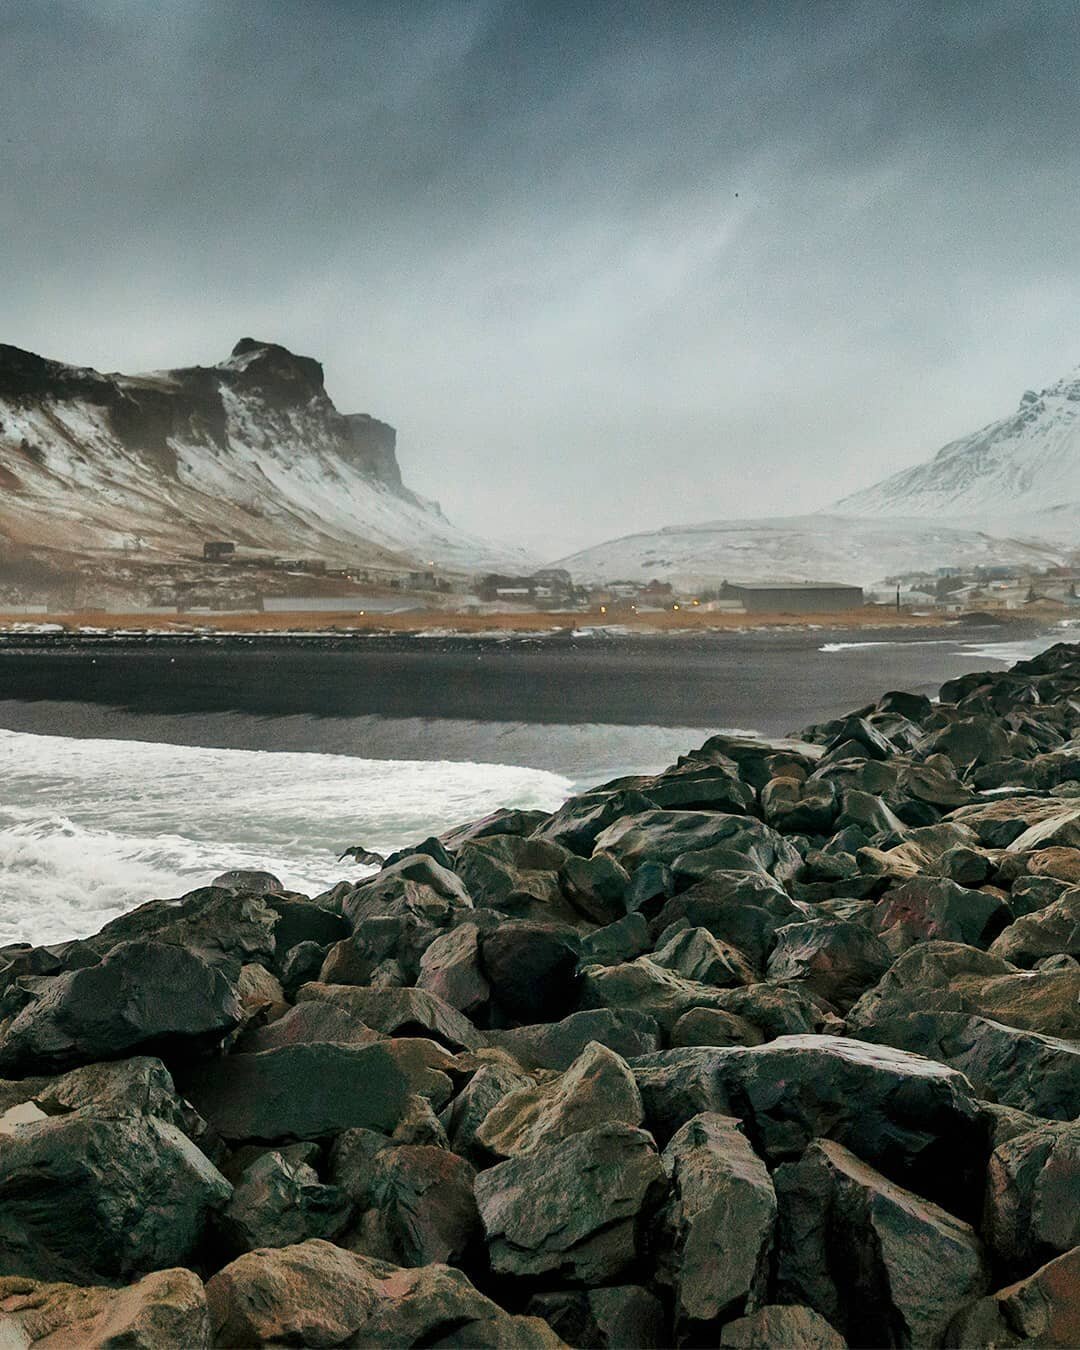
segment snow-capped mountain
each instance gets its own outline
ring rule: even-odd
[[[869,586],[889,575],[943,566],[968,568],[1008,562],[1039,568],[1062,561],[1062,551],[1053,545],[990,534],[927,520],[866,518],[820,514],[793,517],[718,521],[631,535],[584,550],[557,563],[582,580],[659,579],[677,582],[691,588],[713,586],[724,580],[831,580]]]
[[[1015,412],[967,436],[947,444],[929,461],[898,473],[869,488],[839,501],[830,511],[859,516],[905,516],[975,522],[996,533],[1005,525],[1013,532],[1074,543],[1080,533],[1080,368],[1040,392],[1025,391]]]
[[[142,552],[169,557],[199,552],[207,539],[229,539],[243,547],[358,563],[434,562],[442,567],[470,569],[523,561],[512,547],[499,547],[454,528],[436,504],[404,488],[396,458],[394,428],[367,415],[341,415],[325,391],[321,364],[273,344],[244,339],[218,364],[130,376],[65,365],[10,346],[0,345],[0,537],[9,551],[54,549],[69,553],[98,553],[130,547],[136,539]]]

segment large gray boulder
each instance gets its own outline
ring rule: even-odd
[[[663,1193],[663,1170],[649,1134],[624,1124],[606,1124],[512,1158],[477,1176],[476,1196],[485,1231],[491,1268],[499,1275],[531,1279],[542,1276],[588,1286],[614,1282],[640,1257],[646,1222]]]
[[[242,1009],[234,987],[220,970],[185,948],[165,943],[142,941],[123,943],[113,948],[100,964],[58,975],[38,985],[30,1002],[0,1029],[0,1071],[18,1075],[59,1070],[144,1050],[158,1055],[188,1057],[218,1042],[240,1022]]]
[[[322,1184],[313,1166],[285,1151],[264,1151],[244,1169],[228,1202],[217,1221],[217,1226],[226,1250],[233,1256],[262,1247],[282,1247],[311,1238],[333,1239],[345,1229],[351,1214],[351,1205],[346,1194],[338,1187]]]
[[[947,1203],[960,1195],[971,1206],[976,1182],[981,1195],[982,1164],[986,1151],[985,1124],[971,1085],[958,1071],[912,1053],[835,1036],[794,1034],[755,1047],[687,1048],[659,1052],[631,1062],[642,1095],[648,1128],[664,1140],[693,1115],[705,1110],[739,1117],[755,1150],[771,1164],[797,1158],[813,1139],[827,1137],[844,1144],[892,1178]]]
[[[768,872],[782,880],[794,877],[801,864],[801,858],[793,846],[773,829],[752,817],[711,812],[654,810],[618,819],[596,838],[596,848],[610,853],[632,873],[645,861],[665,863],[679,869],[679,861],[686,855],[709,854],[710,869],[729,868]]]
[[[313,1001],[328,1003],[347,1013],[357,1021],[386,1036],[419,1035],[444,1045],[452,1052],[464,1049],[477,1049],[485,1045],[484,1037],[464,1015],[428,990],[417,988],[369,988],[311,982],[299,989],[296,996],[298,1005]]]
[[[1012,1027],[984,1017],[957,1012],[926,1011],[881,1020],[857,1032],[862,1039],[929,1058],[960,1071],[985,1099],[1051,1119],[1068,1120],[1080,1115],[1080,1046],[1075,1042]]]
[[[1028,1277],[973,1302],[959,1312],[947,1331],[944,1344],[951,1347],[1030,1347],[1034,1350],[1074,1350],[1080,1343],[1080,1246],[1075,1248],[1043,1266]]]
[[[198,1110],[226,1140],[272,1142],[285,1139],[319,1139],[353,1127],[365,1127],[390,1133],[404,1114],[413,1093],[426,1097],[439,1110],[452,1096],[452,1082],[445,1071],[453,1062],[442,1047],[421,1038],[404,1038],[359,1046],[332,1044],[290,1045],[257,1053],[233,1055],[202,1065],[185,1081],[185,1091]]]
[[[775,1176],[779,1208],[777,1291],[783,1301],[809,1305],[822,1315],[854,1345],[912,1347],[939,1345],[952,1318],[963,1306],[984,1292],[990,1283],[986,1256],[972,1228],[940,1207],[892,1183],[844,1147],[832,1141],[814,1142],[799,1162],[781,1165]]]
[[[1023,916],[1003,930],[991,945],[990,951],[1017,966],[1031,968],[1040,958],[1063,954],[1080,958],[1080,887],[1068,890],[1057,900],[1034,913]]]
[[[28,1123],[0,1136],[0,1274],[83,1283],[123,1282],[153,1270],[186,1263],[200,1243],[209,1217],[226,1203],[233,1188],[186,1136],[172,1125],[153,1116],[135,1115],[101,1120],[77,1113]]]
[[[18,1350],[63,1350],[67,1348],[128,1347],[132,1350],[165,1350],[182,1345],[187,1350],[211,1350],[211,1329],[204,1288],[198,1276],[187,1269],[170,1269],[151,1273],[125,1288],[85,1287],[64,1283],[47,1283],[19,1276],[0,1276],[0,1343]]]
[[[1080,1245],[1080,1122],[1041,1124],[996,1146],[988,1167],[983,1229],[987,1241],[1005,1270],[1019,1275]]]
[[[721,1322],[760,1305],[766,1293],[777,1208],[773,1185],[763,1161],[755,1154],[736,1119],[704,1113],[692,1119],[678,1131],[664,1150],[663,1162],[669,1181],[669,1198],[660,1217],[657,1244],[661,1252],[657,1278],[673,1288],[679,1337],[699,1343],[717,1330]]]
[[[776,931],[776,944],[767,961],[766,976],[770,982],[795,985],[823,999],[842,1011],[850,1007],[861,994],[888,970],[893,958],[880,939],[860,923],[843,919],[818,918],[810,921],[785,925]]]
[[[623,1058],[593,1041],[563,1074],[512,1090],[493,1107],[475,1134],[476,1143],[496,1158],[508,1158],[612,1121],[640,1127],[643,1117],[642,1100],[633,1075]]]

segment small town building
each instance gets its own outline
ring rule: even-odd
[[[235,554],[236,546],[234,542],[224,541],[210,541],[203,544],[203,561],[220,561],[230,558]]]
[[[865,602],[862,587],[839,583],[808,581],[804,582],[765,582],[723,583],[720,599],[732,599],[740,601],[747,613],[831,613],[862,607]]]

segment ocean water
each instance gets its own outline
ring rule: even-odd
[[[17,941],[48,942],[94,933],[104,922],[150,898],[173,897],[206,883],[218,872],[235,867],[269,869],[290,888],[314,895],[342,878],[356,878],[372,871],[336,859],[345,846],[360,843],[383,854],[503,806],[555,810],[574,788],[571,780],[553,772],[504,764],[359,758],[349,755],[204,748],[123,740],[70,738],[0,730],[0,944]]]

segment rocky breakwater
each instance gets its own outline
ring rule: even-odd
[[[0,1344],[24,1346],[789,1346],[1077,1346],[1080,1330],[1080,648],[1060,646],[1007,672],[968,676],[943,686],[939,702],[898,692],[789,741],[717,736],[661,774],[609,782],[569,801],[555,815],[504,810],[390,858],[376,876],[308,899],[263,874],[233,873],[177,900],[153,900],[82,941],[0,952]]]

